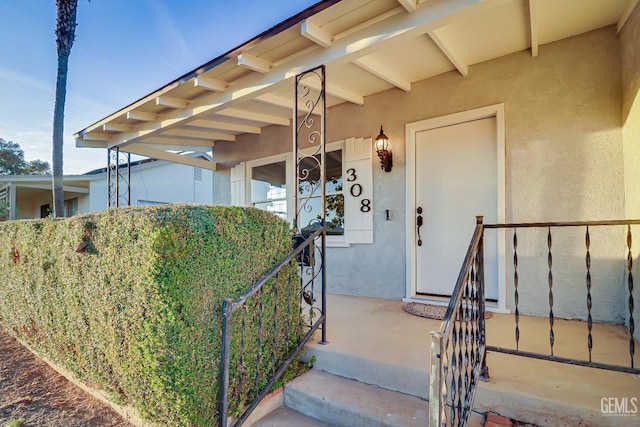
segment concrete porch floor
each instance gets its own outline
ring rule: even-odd
[[[555,425],[561,420],[562,425],[640,425],[640,375],[629,374],[576,366],[490,352],[487,357],[491,380],[480,384],[474,405],[474,411],[483,412],[493,411],[505,416],[542,426]],[[388,376],[389,388],[427,398],[429,382],[429,333],[439,329],[441,322],[410,315],[402,310],[402,302],[370,298],[338,295],[327,295],[327,335],[329,344],[321,345],[316,341],[309,344],[310,354],[337,353],[341,356],[335,360],[355,360],[362,366],[363,376]],[[629,364],[629,344],[624,326],[593,324],[593,361],[614,364]],[[586,322],[557,320],[554,325],[555,337],[555,356],[588,358]],[[549,319],[521,316],[520,325],[521,333],[520,350],[549,354]],[[495,314],[486,323],[488,345],[515,348],[513,315]],[[638,413],[625,416],[602,415],[601,399],[610,398],[638,398]],[[640,366],[640,344],[636,343],[635,366]],[[339,374],[340,366],[332,366],[332,371]],[[322,363],[319,359],[317,368],[323,370]]]

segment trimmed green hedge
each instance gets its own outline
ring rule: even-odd
[[[133,405],[148,419],[166,425],[212,425],[217,423],[218,375],[220,352],[222,298],[240,296],[260,277],[276,265],[291,249],[291,230],[286,222],[266,212],[252,208],[176,206],[148,208],[126,208],[60,220],[52,219],[4,222],[0,224],[0,323],[34,348],[71,371],[84,381],[96,384],[114,394],[121,403]],[[254,299],[234,317],[230,413],[238,413],[270,375],[272,356],[283,361],[289,348],[296,346],[300,336],[301,314],[296,304],[298,280],[293,266],[265,289],[261,304]],[[238,348],[246,349],[241,369]]]

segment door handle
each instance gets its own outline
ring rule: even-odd
[[[423,218],[422,214],[423,210],[421,206],[417,208],[417,213],[418,215],[416,221],[417,227],[418,243],[417,241],[418,246],[422,246],[422,242],[420,232],[420,228],[422,227],[423,223]]]

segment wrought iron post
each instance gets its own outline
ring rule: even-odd
[[[223,301],[222,331],[221,348],[221,358],[219,384],[219,427],[227,427],[228,409],[229,370],[230,360],[231,330],[231,321],[233,300],[228,298]]]
[[[480,379],[484,381],[489,381],[489,370],[486,362],[486,347],[485,306],[485,285],[484,262],[484,235],[483,216],[476,216],[476,225],[482,228],[481,236],[479,241],[477,250],[478,264],[479,267],[477,273],[479,284],[478,295],[479,321],[480,347],[482,350],[482,357],[480,373]]]
[[[321,227],[323,231],[320,236],[320,251],[321,310],[322,314],[326,314],[326,274],[325,261],[326,239],[326,174],[325,119],[326,113],[325,90],[325,65],[298,74],[295,79],[295,92],[293,150],[295,167],[294,176],[294,213],[293,224],[296,235],[301,236],[312,234],[307,230],[312,230],[314,226]],[[311,300],[311,312],[313,312],[313,304],[316,300],[314,293],[314,282],[317,275],[313,273],[310,282],[304,285],[303,292],[310,292]],[[321,344],[326,343],[326,317],[322,324],[322,335]]]
[[[130,182],[131,166],[130,153],[122,153],[118,147],[107,149],[107,207],[111,208],[130,205]],[[121,169],[124,163],[126,163],[126,176],[122,173]]]

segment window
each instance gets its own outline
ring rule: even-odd
[[[70,217],[76,215],[78,212],[78,198],[72,198],[74,199],[65,200],[64,203],[64,212],[66,217]],[[41,210],[41,216],[42,214],[42,208]]]
[[[148,200],[138,199],[137,202],[137,206],[156,206],[165,205],[169,203],[167,202],[153,201]]]
[[[325,165],[326,175],[325,179],[326,199],[326,222],[328,235],[344,235],[344,223],[345,219],[344,210],[343,179],[343,162],[342,149],[327,152]],[[301,170],[305,169],[310,171],[307,178],[300,181],[299,196],[302,200],[311,195],[306,204],[307,209],[301,209],[299,223],[303,233],[315,231],[320,224],[321,212],[321,195],[318,190],[320,177],[318,166],[319,155],[315,155],[315,159],[311,158],[303,159],[301,163]]]
[[[329,246],[344,247],[354,244],[373,244],[373,183],[372,138],[348,138],[341,141],[327,144],[326,149],[326,225],[328,237],[327,242]],[[318,191],[320,177],[318,165],[318,156],[312,157],[314,152],[309,152],[302,166],[308,168],[308,173],[298,189],[294,189],[294,170],[292,153],[285,154],[239,163],[230,170],[231,203],[236,206],[249,205],[272,212],[292,222],[295,214],[293,204],[296,190],[302,203],[309,197],[299,215],[298,224],[303,233],[311,233],[316,230],[320,224],[320,194],[314,194]]]
[[[251,178],[250,201],[251,205],[263,210],[271,212],[285,219],[288,219],[286,177],[287,173],[286,160],[251,167]]]

